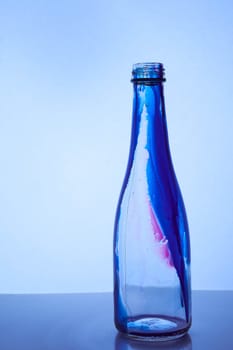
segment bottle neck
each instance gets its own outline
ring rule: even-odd
[[[148,122],[148,126],[151,126],[162,118],[165,122],[165,109],[164,104],[163,85],[163,81],[165,81],[164,74],[164,68],[162,63],[157,63],[138,63],[133,65],[132,76],[131,82],[132,81],[134,85],[134,96],[133,117],[138,121],[146,118]]]
[[[143,177],[145,173],[150,173],[149,168],[152,174],[155,170],[158,178],[166,178],[167,176],[166,171],[164,174],[164,169],[169,169],[170,173],[173,173],[172,163],[169,148],[166,120],[165,111],[165,107],[163,90],[164,72],[163,65],[159,63],[145,63],[141,64],[137,64],[133,66],[132,79],[134,91],[133,106],[133,111],[131,141],[129,159],[127,169],[126,178],[136,167],[138,175]]]
[[[149,80],[145,83],[134,83],[133,115],[134,117],[138,118],[142,118],[142,115],[147,115],[147,119],[151,122],[155,121],[156,118],[163,117],[165,118],[165,109],[163,89],[163,84],[162,82],[154,84]]]
[[[163,149],[167,154],[168,150],[168,141],[166,121],[165,110],[164,98],[163,91],[163,86],[162,82],[156,84],[140,83],[135,82],[134,85],[133,116],[132,135],[132,146],[135,151],[136,148],[144,148],[150,153],[160,149]]]

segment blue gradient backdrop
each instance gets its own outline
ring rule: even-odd
[[[184,198],[189,220],[192,250],[192,284],[194,289],[233,289],[233,280],[229,273],[233,267],[233,214],[233,136],[233,88],[233,40],[233,1],[122,1],[48,1],[0,1],[0,230],[0,292],[67,292],[112,290],[112,250],[113,224],[117,201],[127,163],[131,125],[132,87],[129,81],[132,63],[148,61],[162,61],[166,69],[165,98],[170,144],[174,165]]]

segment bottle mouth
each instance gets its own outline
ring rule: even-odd
[[[164,68],[162,63],[150,62],[152,63],[137,63],[133,65],[131,82],[140,83],[150,83],[150,84],[154,83],[158,83],[162,82],[166,80],[164,74]]]

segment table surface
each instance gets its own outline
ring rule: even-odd
[[[111,293],[69,294],[9,295],[0,295],[0,350],[24,349],[57,350],[90,350],[94,349],[106,350],[132,350],[155,349],[160,350],[164,349],[175,350],[218,350],[233,350],[233,291],[193,291],[193,323],[188,335],[176,342],[151,343],[139,342],[127,339],[117,332],[113,323],[113,299]]]

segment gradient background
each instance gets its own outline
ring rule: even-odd
[[[0,2],[0,293],[112,291],[112,241],[115,210],[127,162],[130,138],[132,101],[132,89],[130,78],[132,63],[154,61],[163,62],[166,69],[165,98],[171,151],[176,172],[185,201],[190,227],[192,250],[192,284],[194,289],[233,289],[233,202],[233,107],[233,1],[154,1],[109,1],[9,0]]]

